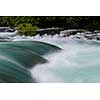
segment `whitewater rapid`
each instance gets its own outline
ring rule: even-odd
[[[36,36],[33,40],[40,41],[44,41],[44,42],[52,44],[62,48],[62,51],[51,54],[45,55],[44,58],[48,59],[49,62],[45,64],[37,65],[32,69],[31,70],[32,76],[36,78],[38,82],[49,83],[53,83],[60,82],[58,83],[65,82],[71,83],[80,82],[78,83],[83,82],[100,82],[100,60],[99,62],[100,56],[100,43],[98,41],[80,40],[74,39],[69,37],[63,38],[58,37],[56,36],[54,37],[50,36],[46,36],[42,37]]]
[[[60,35],[53,35],[55,36],[47,35],[40,36],[38,35],[33,37],[29,36],[19,36],[17,35],[13,37],[10,37],[10,38],[12,42],[4,43],[6,47],[12,46],[14,50],[14,48],[20,46],[20,50],[18,50],[14,51],[13,58],[12,60],[17,61],[18,63],[23,65],[25,68],[26,64],[29,66],[33,64],[33,62],[37,64],[30,68],[29,71],[30,72],[32,77],[37,81],[35,82],[46,83],[87,83],[91,83],[91,82],[95,83],[99,83],[100,81],[100,60],[99,62],[100,56],[100,42],[96,40],[86,40],[85,38],[81,39],[78,39],[73,36],[69,37],[62,37],[61,33]],[[57,46],[63,50],[57,51],[56,50]],[[16,52],[18,52],[18,54],[17,54],[19,58],[17,58],[14,60],[14,57],[16,57]],[[23,54],[22,56],[25,56],[25,59],[22,61],[21,54]],[[9,53],[8,55],[9,57],[13,57],[12,56],[12,53],[10,49],[11,55]],[[27,41],[25,42],[19,42],[19,43],[16,41]],[[6,52],[10,50],[6,49],[5,49],[5,52]],[[23,49],[29,49],[27,50],[29,51],[25,50],[23,53]],[[45,53],[49,51],[53,51],[46,54]],[[38,62],[40,58],[41,63],[38,63]],[[1,48],[3,48],[3,45],[1,45]],[[30,52],[30,50],[34,52],[35,53]],[[4,52],[5,56],[7,56],[6,53],[5,54]],[[33,41],[34,42],[29,42],[29,41]],[[31,79],[29,76],[29,80]],[[2,54],[3,50],[1,53]],[[20,77],[19,78],[21,81]],[[26,79],[25,82],[27,81]],[[32,55],[32,59],[31,57]],[[30,61],[29,59],[30,57]]]

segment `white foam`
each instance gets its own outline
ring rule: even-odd
[[[94,43],[93,45],[91,44],[93,41],[84,40],[79,40],[72,37],[62,37],[62,35],[57,35],[53,36],[49,35],[45,35],[41,37],[38,35],[34,37],[26,36],[22,36],[16,37],[12,40],[15,41],[24,41],[29,40],[34,41],[44,41],[44,42],[52,44],[61,47],[63,50],[61,52],[55,53],[48,55],[43,56],[49,61],[49,62],[45,64],[35,66],[32,70],[31,68],[31,72],[34,78],[35,77],[38,81],[39,82],[100,82],[100,74],[99,69],[100,71],[99,65],[100,67],[100,60],[99,62],[100,56],[100,46],[96,46]]]

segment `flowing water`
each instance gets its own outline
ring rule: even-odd
[[[42,38],[38,37],[34,38],[39,41],[43,41],[60,47],[63,49],[62,51],[57,53],[57,52],[52,54],[46,55],[43,57],[49,60],[49,62],[45,64],[35,66],[31,71],[33,76],[40,82],[100,82],[100,43],[97,41],[82,40],[78,40],[70,38],[61,38],[57,36],[52,37],[50,36],[45,36]]]
[[[56,35],[52,37],[51,35],[45,35],[41,37],[38,35],[34,37],[18,36],[12,37],[12,42],[1,42],[0,45],[0,75],[2,75],[2,71],[6,71],[5,72],[9,77],[10,79],[12,74],[16,75],[19,74],[19,76],[17,76],[15,80],[13,79],[9,81],[9,79],[6,79],[6,76],[4,76],[3,80],[1,76],[0,78],[0,81],[3,82],[7,81],[8,82],[35,82],[30,80],[35,78],[36,82],[44,83],[48,82],[52,83],[61,82],[75,83],[76,82],[88,83],[93,82],[100,82],[100,42],[95,40],[76,39],[72,37],[61,37],[61,35]],[[7,70],[8,72],[14,72],[10,74],[10,77],[7,73]],[[8,63],[7,64],[7,65],[3,63],[2,62]],[[11,64],[13,66],[7,66]],[[26,73],[26,76],[23,75]],[[1,65],[3,66],[5,67],[1,67]],[[8,51],[9,53],[9,54],[7,53]],[[8,67],[8,69],[5,68]],[[24,79],[25,77],[26,79],[26,80]],[[12,51],[13,49],[13,53]],[[13,67],[13,71],[12,70]]]

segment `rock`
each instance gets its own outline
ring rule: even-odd
[[[90,40],[94,39],[95,38],[91,35],[85,35],[84,37]]]
[[[5,27],[0,27],[0,32],[15,32],[17,30],[15,28]]]
[[[17,30],[13,29],[9,29],[5,31],[9,32],[15,32]]]
[[[60,34],[66,34],[68,36],[72,35],[76,35],[77,33],[81,35],[81,33],[87,34],[85,33],[92,33],[90,32],[85,30],[79,29],[72,29],[70,30],[65,30],[60,32]]]
[[[95,30],[92,32],[96,33],[100,33],[100,30]]]
[[[50,35],[60,34],[60,30],[61,31],[64,29],[62,28],[46,28],[44,29],[39,29],[36,31],[38,35],[39,34],[41,36],[45,34]]]
[[[96,39],[99,40],[100,40],[100,36],[97,36]]]

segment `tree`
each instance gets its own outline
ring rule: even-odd
[[[29,35],[36,35],[36,30],[39,28],[36,26],[32,26],[32,24],[22,23],[23,24],[19,24],[18,27],[18,31],[20,34]]]

